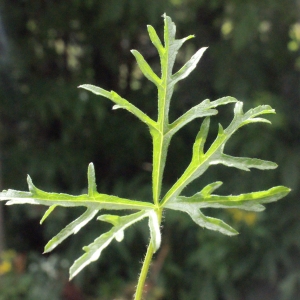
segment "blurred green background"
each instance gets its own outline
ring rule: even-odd
[[[117,92],[153,117],[157,114],[155,87],[143,77],[129,49],[138,49],[159,73],[158,57],[148,38],[146,24],[152,24],[162,37],[163,22],[162,15],[165,11],[177,24],[177,38],[195,34],[195,39],[188,41],[179,53],[175,69],[180,67],[199,47],[209,46],[196,70],[184,81],[179,84],[172,99],[171,116],[173,120],[194,105],[207,98],[214,100],[222,96],[231,95],[244,102],[245,109],[262,104],[270,104],[278,113],[269,117],[273,125],[252,125],[244,128],[232,138],[227,147],[227,154],[255,157],[274,161],[280,165],[277,170],[244,172],[216,166],[186,190],[186,195],[200,190],[204,184],[219,180],[225,182],[221,192],[231,194],[254,191],[284,184],[293,190],[283,201],[268,206],[262,214],[244,213],[233,210],[207,212],[225,219],[241,232],[239,236],[231,238],[201,229],[183,214],[165,214],[162,249],[155,257],[149,282],[148,300],[250,300],[254,299],[289,300],[300,299],[300,204],[299,200],[300,164],[300,0],[150,0],[84,0],[53,1],[39,0],[2,0],[0,4],[0,132],[1,187],[27,190],[25,174],[30,174],[37,186],[44,190],[80,194],[87,187],[86,172],[89,161],[95,163],[98,191],[136,199],[151,200],[151,140],[146,128],[136,118],[122,110],[112,111],[112,102],[77,89],[78,84],[91,83]],[[2,205],[0,210],[0,300],[57,300],[120,300],[131,299],[148,240],[147,227],[141,224],[129,229],[122,243],[115,243],[103,252],[101,259],[88,267],[68,284],[68,268],[74,259],[80,256],[82,246],[88,244],[102,232],[104,224],[95,222],[65,242],[50,255],[42,255],[43,247],[48,240],[79,214],[78,210],[59,209],[40,227],[39,220],[44,211],[43,207],[24,206],[6,207]],[[200,123],[197,119],[174,137],[170,149],[164,179],[165,188],[171,185],[186,167],[191,156],[191,148]],[[212,138],[220,121],[224,126],[231,120],[233,107],[221,107],[210,132]]]

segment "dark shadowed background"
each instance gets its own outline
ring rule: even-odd
[[[80,194],[87,186],[86,174],[88,163],[95,162],[98,191],[136,199],[151,200],[151,139],[146,127],[124,110],[112,111],[112,102],[76,88],[80,84],[91,83],[117,92],[153,117],[157,115],[156,88],[143,77],[129,49],[138,49],[155,70],[159,71],[158,56],[148,38],[146,24],[152,24],[162,37],[163,22],[162,15],[165,11],[176,22],[178,38],[194,33],[196,37],[185,44],[178,56],[177,69],[200,47],[209,46],[196,70],[184,81],[179,84],[172,100],[171,119],[175,118],[206,98],[214,100],[222,96],[231,95],[244,102],[245,109],[262,104],[270,104],[278,113],[269,117],[274,125],[254,124],[237,133],[228,144],[226,153],[272,160],[280,165],[277,170],[243,172],[227,168],[215,167],[187,189],[186,194],[197,192],[207,183],[218,180],[224,181],[222,192],[231,194],[254,191],[284,184],[292,189],[291,195],[279,202],[268,206],[265,212],[258,214],[230,210],[210,213],[222,217],[240,231],[240,236],[230,238],[200,228],[182,214],[165,214],[163,233],[164,244],[154,260],[148,300],[250,300],[254,299],[291,300],[300,298],[300,116],[300,0],[167,0],[53,1],[39,0],[1,0],[0,7],[0,178],[2,188],[26,189],[26,174],[30,174],[36,185],[44,190]],[[41,255],[44,244],[64,226],[78,215],[78,210],[57,209],[42,226],[38,225],[45,208],[24,206],[6,207],[2,205],[0,211],[0,300],[22,299],[29,300],[69,300],[84,299],[93,300],[130,299],[149,237],[142,224],[129,229],[123,242],[114,244],[104,251],[99,261],[89,266],[69,284],[67,279],[70,263],[81,254],[81,247],[88,244],[102,232],[104,225],[96,222],[68,240],[50,255]],[[193,142],[201,122],[197,119],[174,137],[170,149],[164,179],[166,189],[178,178],[189,162]],[[213,138],[217,128],[217,122],[227,125],[233,114],[233,106],[221,108],[210,133]]]

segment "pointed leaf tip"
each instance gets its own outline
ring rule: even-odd
[[[157,86],[159,86],[161,82],[161,80],[155,73],[150,66],[146,61],[142,55],[136,50],[131,50],[131,52],[135,57],[139,67],[142,72],[146,78],[152,82]]]
[[[237,102],[236,103],[234,109],[234,115],[243,115],[243,102],[239,101]]]
[[[97,194],[97,188],[96,184],[95,171],[94,164],[92,163],[90,163],[88,167],[88,192],[89,196],[93,197],[96,192]]]
[[[147,25],[147,28],[150,39],[153,44],[156,48],[161,57],[165,49],[164,48],[159,37],[158,36],[155,30],[151,25]]]
[[[197,51],[190,59],[191,60],[187,61],[181,69],[173,75],[172,74],[173,84],[174,84],[183,79],[187,77],[196,67],[203,54],[208,47],[203,47]],[[188,39],[192,38],[195,36],[190,36],[185,39]]]
[[[124,230],[119,230],[121,231],[117,231],[115,235],[115,239],[117,242],[121,242],[124,238]]]
[[[27,175],[27,178],[28,188],[31,193],[34,193],[36,189],[36,187],[35,187],[31,178],[30,175]]]
[[[219,123],[218,126],[218,135],[223,135],[224,134],[224,130],[223,126]]]
[[[41,220],[40,221],[40,226],[46,219],[53,211],[57,206],[58,205],[53,205],[49,207],[44,214]]]
[[[200,192],[195,195],[198,195],[199,194],[203,196],[203,197],[207,197],[210,196],[212,192],[213,192],[221,186],[224,183],[220,181],[215,181],[217,182],[214,182],[205,186]]]
[[[78,87],[78,88],[82,88],[91,92],[97,95],[100,95],[109,99],[111,99],[111,94],[110,92],[106,90],[91,84],[83,84],[79,86]]]
[[[121,106],[116,104],[116,106],[115,104],[112,108],[112,110],[116,110],[122,108]]]

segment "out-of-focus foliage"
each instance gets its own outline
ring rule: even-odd
[[[48,300],[53,299],[55,300],[60,298],[64,284],[66,289],[69,288],[66,284],[66,279],[64,276],[64,270],[66,267],[67,262],[59,259],[59,257],[54,255],[48,258],[42,258],[32,254],[28,255],[16,252],[12,250],[8,250],[1,253],[0,262],[0,299],[3,300],[18,299],[33,300],[44,299]]]
[[[298,0],[248,0],[244,1],[228,0],[186,0],[152,1],[136,0],[116,1],[77,0],[63,1],[3,0],[0,8],[4,34],[1,30],[0,69],[0,122],[3,187],[25,188],[24,174],[29,173],[38,185],[44,189],[80,193],[84,187],[86,165],[92,160],[95,164],[99,189],[125,197],[150,198],[150,142],[146,130],[135,125],[137,121],[121,111],[112,112],[110,104],[75,88],[84,82],[116,90],[153,116],[157,113],[149,100],[155,98],[155,89],[144,80],[128,50],[134,48],[142,52],[153,67],[158,66],[154,51],[149,51],[144,24],[151,24],[157,28],[161,25],[161,15],[165,12],[172,17],[179,29],[178,38],[194,32],[196,39],[181,51],[178,65],[187,59],[194,50],[207,45],[211,48],[203,57],[200,68],[174,94],[172,115],[174,119],[182,113],[205,98],[214,100],[223,95],[232,95],[245,103],[246,108],[261,104],[270,104],[278,112],[272,119],[273,126],[269,128],[258,125],[236,135],[226,152],[235,155],[267,158],[280,164],[277,172],[264,174],[254,171],[247,175],[232,170],[230,177],[225,168],[216,168],[201,182],[201,186],[218,177],[226,184],[223,193],[257,190],[281,183],[294,189],[288,199],[269,207],[269,214],[257,217],[251,225],[230,211],[223,216],[240,222],[240,236],[229,239],[199,229],[182,216],[175,216],[172,228],[186,237],[180,240],[166,227],[163,232],[168,238],[168,253],[164,260],[158,253],[156,265],[163,266],[151,279],[164,293],[165,299],[277,299],[295,299],[299,296],[300,260],[298,232],[299,228],[300,124],[299,120],[300,104],[299,74],[300,70],[300,9]],[[124,291],[135,280],[140,264],[132,265],[132,255],[142,257],[144,249],[137,249],[131,242],[136,234],[142,239],[148,238],[138,226],[130,238],[110,252],[104,265],[91,267],[77,283],[92,295],[108,299],[114,290]],[[6,238],[9,246],[21,251],[40,250],[45,241],[73,217],[61,210],[56,214],[57,222],[49,222],[44,232],[37,232],[37,221],[43,212],[38,209],[15,208],[12,212],[5,210]],[[174,140],[169,153],[169,160],[178,162],[166,167],[165,184],[172,184],[187,165],[193,140],[198,127],[196,123],[188,127]],[[99,228],[90,228],[89,237],[80,234],[80,239],[61,248],[60,256],[72,259],[79,255],[73,250],[98,235]],[[200,189],[196,183],[188,189],[191,195]],[[118,247],[124,247],[124,257],[117,258]],[[222,123],[226,123],[228,111],[224,110]],[[24,230],[21,235],[15,231],[20,224]],[[37,165],[44,167],[39,173]],[[118,117],[107,118],[112,113]],[[185,159],[177,160],[178,154]]]

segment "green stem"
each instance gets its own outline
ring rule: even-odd
[[[143,264],[139,278],[138,283],[136,290],[135,297],[134,295],[134,300],[142,300],[142,299],[144,288],[145,283],[149,269],[152,259],[154,252],[152,240],[150,240],[145,258]]]
[[[142,299],[144,288],[145,283],[149,269],[152,259],[154,253],[153,242],[152,238],[151,238],[148,246],[146,254],[141,271],[138,281],[138,282],[135,295],[134,298],[134,300],[142,300]],[[160,210],[157,210],[157,213],[159,224],[161,224],[162,214],[162,209],[158,209]]]
[[[153,176],[152,174],[153,182],[153,201],[156,206],[159,206],[160,197],[161,191],[162,181],[165,164],[166,158],[167,149],[169,144],[169,139],[166,139],[163,134],[162,132],[156,133],[155,131],[155,136],[153,136]]]

